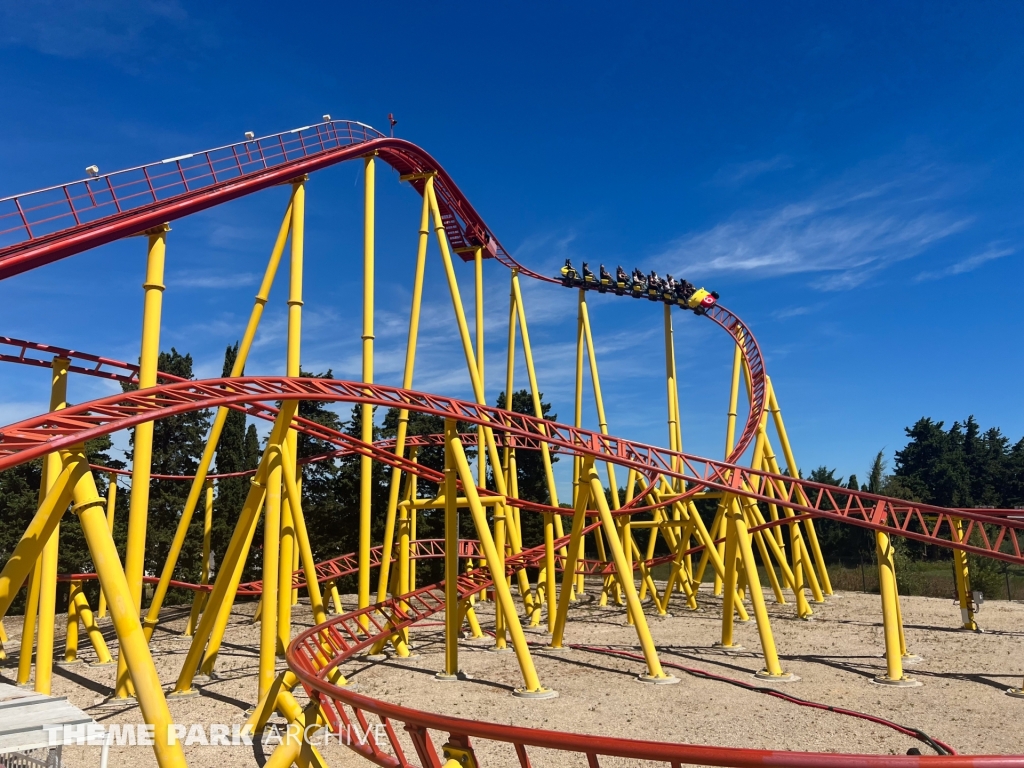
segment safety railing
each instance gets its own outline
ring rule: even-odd
[[[333,120],[203,151],[170,158],[151,164],[94,176],[73,182],[0,199],[0,249],[42,237],[227,181],[331,150],[384,137],[382,133],[362,123],[344,120]]]

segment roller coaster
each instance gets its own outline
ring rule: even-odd
[[[585,285],[533,272],[510,255],[441,165],[419,147],[360,123],[326,118],[320,123],[108,174],[91,167],[83,180],[0,199],[0,279],[7,279],[123,238],[144,235],[147,259],[139,365],[32,341],[0,337],[0,361],[51,370],[50,411],[0,429],[0,471],[37,459],[44,467],[37,512],[0,573],[0,619],[24,586],[26,593],[17,682],[51,692],[56,584],[71,582],[66,658],[75,658],[80,622],[101,662],[113,661],[97,622],[108,609],[118,640],[117,699],[136,698],[144,720],[155,728],[154,752],[161,768],[186,765],[166,698],[196,694],[196,677],[213,673],[236,596],[259,597],[259,669],[250,726],[260,732],[275,714],[306,729],[361,727],[369,737],[350,748],[377,766],[481,766],[481,742],[509,745],[524,768],[544,749],[597,767],[606,756],[663,765],[782,766],[1024,766],[1024,757],[960,755],[937,740],[925,739],[935,757],[769,751],[573,734],[462,719],[378,700],[355,691],[342,672],[350,658],[410,655],[413,637],[429,616],[444,616],[444,680],[459,680],[462,630],[485,637],[474,608],[482,598],[494,600],[493,645],[513,649],[523,683],[511,695],[540,700],[557,694],[541,682],[523,626],[546,624],[549,650],[566,648],[574,601],[599,582],[599,601],[623,604],[639,642],[640,681],[656,685],[680,682],[662,660],[646,615],[694,608],[706,572],[722,598],[720,646],[735,648],[734,623],[754,615],[764,663],[757,677],[780,684],[794,678],[781,666],[766,605],[766,592],[805,619],[833,591],[813,523],[827,519],[872,531],[876,541],[886,670],[875,682],[895,687],[919,685],[902,669],[907,650],[895,576],[893,536],[952,549],[963,628],[976,629],[967,553],[1023,565],[1021,515],[1008,510],[947,509],[803,480],[753,331],[734,313],[709,298],[687,322],[712,322],[726,334],[734,352],[724,460],[683,452],[672,309],[697,306],[659,292],[665,337],[668,446],[653,446],[616,436],[607,427]],[[164,267],[170,222],[281,184],[292,190],[229,377],[188,381],[158,371]],[[300,377],[306,181],[311,174],[347,161],[362,162],[364,185],[362,375],[360,382]],[[400,388],[374,383],[375,183],[381,161],[422,197],[405,364]],[[209,556],[211,513],[218,476],[210,472],[227,415],[233,409],[270,424],[268,440],[249,490],[212,584],[207,569],[198,585],[173,578],[196,509],[204,508],[204,560]],[[578,291],[574,421],[566,425],[543,417],[521,284],[523,277]],[[343,456],[359,457],[359,551],[316,563],[302,510],[302,466]],[[420,392],[413,387],[428,245],[434,236],[474,400]],[[485,399],[483,264],[490,259],[507,268],[511,294],[503,391],[512,393],[517,349],[525,361],[533,415],[488,406]],[[201,410],[216,412],[196,475],[172,478],[152,473],[153,423],[163,418]],[[286,376],[242,376],[284,254],[290,244]],[[189,646],[171,693],[165,694],[149,645],[171,587],[193,591]],[[179,479],[191,488],[160,577],[143,572],[150,484],[157,479]],[[58,574],[59,526],[68,511],[79,519],[96,573]],[[89,465],[85,441],[133,428],[134,454],[130,471]],[[358,438],[298,416],[302,400],[360,406],[363,430]],[[131,479],[127,547],[123,566],[112,537],[117,482],[101,497],[95,476],[118,471]],[[516,454],[540,454],[549,495],[545,503],[520,498]],[[67,391],[72,374],[135,385],[123,393],[69,406]],[[311,742],[289,735],[271,754],[268,766],[326,765]],[[459,261],[474,268],[475,326],[472,333],[456,275]],[[551,463],[554,452],[572,460],[572,499],[563,507]],[[443,510],[444,539],[416,538],[417,511]],[[398,410],[397,437],[373,441],[373,407]],[[391,469],[387,508],[373,508],[370,490],[374,463]],[[306,590],[314,625],[292,637],[293,593]],[[444,419],[443,434],[408,435],[410,412]],[[240,581],[262,521],[262,580]],[[443,560],[444,581],[418,586],[415,563],[427,559]],[[345,575],[357,577],[357,607],[343,611],[336,582]],[[599,429],[583,428],[583,389],[588,369]],[[322,456],[297,460],[299,433],[331,446]],[[535,546],[522,538],[524,515],[540,515],[544,541]],[[98,579],[102,595],[95,615],[80,585]],[[418,462],[419,450],[443,449],[443,470]],[[459,512],[469,513],[477,538],[459,537]],[[712,500],[716,512],[709,524],[697,510],[700,500]],[[384,518],[384,539],[374,546],[371,523]],[[144,615],[141,601],[146,581],[155,587]],[[336,614],[329,618],[324,595],[330,594]],[[599,557],[584,557],[588,539]],[[371,716],[384,730],[368,733]],[[654,556],[659,540],[670,554]],[[283,652],[288,670],[275,670]]]

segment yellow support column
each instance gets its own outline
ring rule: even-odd
[[[205,484],[206,490],[201,571],[200,578],[200,585],[209,585],[210,571],[212,517],[214,498],[214,492],[212,480],[207,479]],[[189,618],[183,634],[188,637],[193,634],[201,613],[208,599],[209,593],[205,591],[197,591],[194,596]]]
[[[86,597],[80,583],[73,596],[76,606],[77,617],[81,622],[97,655],[97,660],[91,666],[103,666],[114,663],[101,631],[90,608]]]
[[[586,524],[586,512],[590,499],[590,485],[588,483],[581,486],[576,495],[568,552],[564,563],[563,580],[551,639],[550,648],[556,650],[563,648],[564,635],[573,584],[575,580],[575,572],[582,554],[583,530]],[[586,456],[583,460],[581,471],[588,474],[592,466],[592,457]]]
[[[981,631],[974,616],[974,608],[967,557],[966,553],[959,549],[954,549],[954,570],[959,603],[961,611],[962,629],[974,631]],[[959,542],[963,542],[963,530],[962,521],[958,518],[952,520],[955,539]]]
[[[292,202],[290,280],[289,284],[286,377],[298,377],[302,374],[300,369],[304,244],[304,221],[305,177],[293,182]],[[297,553],[293,507],[286,496],[282,503],[281,516],[277,622],[278,654],[282,656],[291,638],[292,577],[295,557]],[[298,436],[295,430],[289,429],[285,442],[292,461],[290,467],[294,475],[296,471],[297,444]]]
[[[151,638],[193,515],[200,498],[208,471],[212,463],[229,409],[221,406],[216,412],[196,474],[192,484],[156,588],[144,624],[147,640]],[[258,292],[230,374],[230,378],[241,377],[287,241],[292,219],[292,202],[290,198]]]
[[[735,528],[735,537],[739,551],[739,555],[746,575],[766,668],[756,673],[756,677],[761,677],[779,682],[786,682],[798,680],[796,676],[783,671],[780,665],[766,608],[756,564],[750,542],[750,537],[743,512],[737,500],[733,499],[727,518]]]
[[[16,682],[20,687],[30,682],[35,639],[36,619],[38,614],[41,568],[41,558],[38,558],[29,578],[29,582],[20,648],[18,668]],[[45,482],[40,487],[40,504],[44,498]]]
[[[108,529],[112,536],[113,532],[116,505],[116,499],[117,485],[116,483],[117,475],[111,471],[108,475],[107,503],[106,514]],[[105,617],[107,612],[106,603],[106,598],[101,588],[98,605],[97,618],[101,619]]]
[[[427,249],[429,241],[429,196],[433,186],[434,177],[432,173],[426,178],[418,239],[414,282],[402,386],[406,390],[412,388],[418,337]],[[392,471],[378,582],[377,602],[385,601],[389,580],[393,542],[395,534],[395,522],[401,486],[401,470],[395,466]],[[409,415],[408,409],[399,409],[394,455],[402,457],[405,447]]]
[[[486,392],[485,376],[484,311],[483,271],[482,247],[475,247],[474,252],[475,296],[474,312],[475,322],[476,359],[481,388]],[[478,443],[477,458],[478,482],[479,487],[486,488],[486,464],[484,447],[485,443],[483,425],[477,425]]]
[[[444,485],[445,507],[444,527],[445,549],[444,564],[445,586],[445,667],[434,677],[442,681],[454,681],[458,679],[458,644],[460,628],[460,612],[458,586],[459,563],[458,552],[459,533],[458,529],[457,482],[458,474],[453,451],[453,440],[458,439],[457,422],[453,419],[445,419],[445,444]]]
[[[544,418],[531,343],[530,340],[524,304],[519,283],[518,268],[513,268],[511,278],[513,305],[522,335],[525,364],[534,408],[534,415],[538,418]],[[554,477],[549,445],[545,442],[541,442],[541,455],[551,506],[558,507],[559,503],[556,483]],[[564,535],[561,514],[554,516],[555,536],[561,539]],[[514,361],[515,331],[510,325],[510,355]],[[563,546],[558,553],[564,557],[568,551]],[[506,391],[512,390],[510,385]]]
[[[36,653],[35,692],[47,695],[51,694],[52,671],[54,656],[54,626],[59,546],[59,520],[44,543],[41,559],[38,611],[38,631]],[[67,390],[67,377],[70,359],[55,356],[52,367],[50,411],[66,408]],[[59,453],[50,453],[45,458],[44,482],[48,492],[61,473],[61,461]]]
[[[887,670],[885,674],[874,677],[873,682],[886,685],[904,687],[912,687],[921,686],[920,682],[904,675],[902,664],[903,650],[901,639],[901,625],[892,545],[889,536],[876,530],[876,552],[879,570],[879,586],[882,608]]]
[[[78,623],[79,619],[78,608],[75,598],[81,589],[81,581],[72,581],[69,585],[68,620],[65,641],[64,666],[78,663],[77,655],[78,643]]]
[[[153,421],[148,421],[135,426],[134,435],[131,484],[125,568],[125,575],[136,612],[140,615],[146,550],[146,536],[152,455]],[[148,251],[142,326],[142,338],[138,378],[140,391],[157,385],[157,367],[159,354],[166,237],[169,226],[165,225],[148,231]],[[129,697],[129,681],[126,675],[127,668],[123,652],[119,652],[116,698]]]
[[[374,155],[364,158],[364,228],[362,362],[362,382],[372,384],[374,372],[373,348],[374,336],[374,272],[375,164]],[[358,608],[362,609],[370,605],[370,577],[372,460],[369,456],[360,456],[360,467],[358,578]],[[367,443],[373,443],[373,407],[364,403],[361,407],[361,440]],[[369,627],[365,617],[360,620],[364,630]]]
[[[282,491],[282,460],[279,444],[268,444],[267,450],[271,453],[268,469],[264,515],[264,532],[262,574],[262,590],[258,679],[258,700],[262,699],[273,683],[276,676],[277,622],[277,605],[280,559],[279,538],[280,534]]]
[[[139,706],[145,722],[154,726],[153,746],[159,768],[185,768],[186,764],[180,744],[175,737],[171,718],[158,674],[150,654],[137,609],[106,522],[103,499],[99,496],[82,445],[62,453],[65,464],[75,464],[82,468],[73,489],[74,506],[73,511],[78,517],[103,590],[108,594],[110,614],[117,634],[121,653],[133,681]]]

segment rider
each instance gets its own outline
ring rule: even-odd
[[[583,276],[583,283],[589,283],[596,282],[593,274],[589,267],[587,262],[583,262],[582,266]]]

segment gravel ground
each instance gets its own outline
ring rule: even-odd
[[[376,662],[356,658],[342,669],[361,694],[416,708],[478,720],[570,732],[715,745],[794,750],[904,754],[913,746],[930,755],[930,748],[885,726],[830,712],[805,707],[719,681],[704,679],[667,665],[676,664],[751,683],[762,665],[755,623],[736,625],[736,641],[749,651],[727,654],[712,647],[720,632],[721,602],[704,590],[699,612],[685,612],[677,602],[675,617],[648,617],[665,669],[680,678],[679,685],[655,686],[636,681],[644,663],[580,650],[557,654],[535,649],[534,658],[542,683],[560,693],[554,700],[533,701],[514,698],[510,692],[523,681],[514,655],[489,652],[490,640],[467,641],[460,645],[460,666],[470,679],[444,684],[433,679],[443,660],[441,627],[433,623],[413,633],[415,658]],[[1021,685],[1024,663],[1020,648],[1024,635],[1024,603],[988,602],[979,615],[984,634],[959,631],[959,608],[946,599],[915,597],[901,599],[909,650],[923,659],[907,671],[924,684],[918,688],[890,688],[872,684],[871,679],[885,670],[878,595],[840,593],[815,608],[814,621],[795,620],[793,606],[769,604],[775,638],[784,669],[801,677],[797,682],[769,686],[804,699],[876,715],[922,731],[963,753],[1007,754],[1024,752],[1019,726],[1024,700],[1004,696],[1005,688]],[[169,700],[173,717],[179,724],[242,723],[245,709],[255,704],[258,627],[250,622],[254,603],[238,604],[220,656],[217,678],[201,685],[201,696]],[[137,706],[104,706],[112,691],[115,669],[81,664],[55,668],[53,695],[65,696],[104,724],[142,722]],[[599,645],[638,653],[636,636],[621,607],[599,607],[590,594],[572,608],[566,643]],[[176,677],[190,639],[181,636],[188,608],[170,608],[153,642],[160,677],[169,687]],[[261,747],[196,745],[185,747],[190,767],[254,766],[263,760]],[[113,747],[109,765],[156,765],[150,748]],[[476,741],[476,751],[484,766],[516,765],[511,748]],[[69,747],[63,754],[69,768],[99,765],[99,747]],[[585,758],[530,750],[533,766],[586,766]],[[366,765],[344,746],[333,744],[323,750],[331,767]],[[17,621],[7,620],[11,636],[3,676],[10,683],[16,674]],[[295,632],[311,624],[307,606],[296,606]],[[484,628],[494,625],[490,602],[477,607]],[[547,636],[538,628],[527,631],[530,642],[543,644]],[[108,618],[101,623],[112,649],[117,646]],[[95,658],[83,635],[80,656],[87,662]],[[627,765],[625,761],[602,759],[601,766]],[[438,746],[446,735],[434,734]]]

